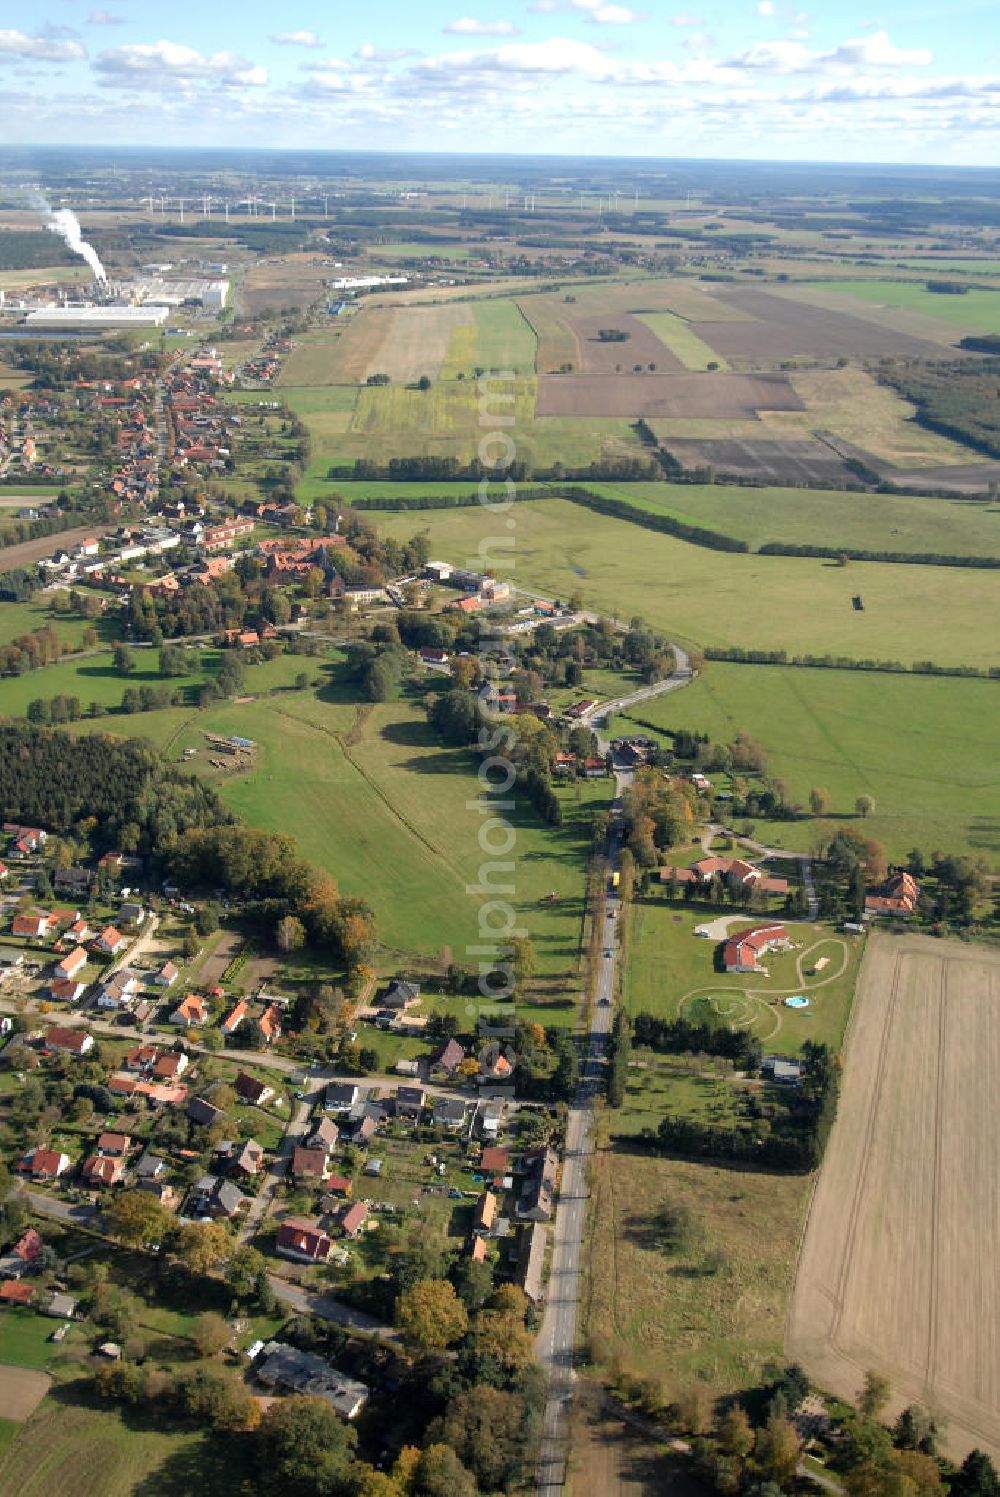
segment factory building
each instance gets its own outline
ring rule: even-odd
[[[142,276],[119,288],[123,294],[142,303],[154,303],[171,307],[179,307],[185,303],[198,303],[210,310],[221,311],[226,304],[230,283],[227,279],[177,278],[165,279],[159,276]]]
[[[161,327],[168,319],[170,308],[164,305],[115,305],[68,304],[41,307],[27,314],[23,326],[42,329],[92,329]]]

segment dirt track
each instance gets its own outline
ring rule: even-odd
[[[875,933],[871,939],[861,974],[849,1041],[842,1099],[808,1221],[787,1328],[786,1349],[819,1384],[847,1397],[855,1396],[868,1369],[880,1371],[893,1383],[893,1410],[917,1400],[947,1419],[947,1452],[959,1459],[974,1445],[1000,1456],[1000,1290],[995,1257],[1000,1228],[1000,1139],[995,1120],[995,1100],[1000,1071],[1000,954],[986,948]]]

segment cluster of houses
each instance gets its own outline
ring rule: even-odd
[[[35,479],[61,480],[64,476],[64,469],[40,458],[35,438],[45,430],[56,430],[62,414],[59,404],[51,395],[25,391],[15,395],[9,392],[0,399],[0,473],[10,476],[14,469]],[[28,513],[20,518],[39,518],[37,513]]]
[[[470,614],[509,602],[511,597],[510,585],[488,574],[453,566],[449,563],[441,561],[428,561],[424,568],[424,576],[433,583],[457,588],[463,595],[447,605],[448,609]]]
[[[905,871],[896,871],[888,876],[879,886],[866,892],[864,902],[864,914],[867,919],[881,915],[894,915],[900,917],[909,917],[915,912],[919,899],[919,886],[911,874]]]
[[[758,867],[741,858],[715,855],[708,855],[688,867],[668,866],[659,869],[660,883],[677,886],[711,887],[716,880],[734,897],[748,897],[754,893],[777,896],[787,896],[790,887],[787,879],[766,874]]]

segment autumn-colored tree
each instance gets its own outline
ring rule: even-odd
[[[191,1222],[181,1227],[175,1242],[175,1254],[191,1274],[207,1275],[215,1268],[227,1262],[232,1252],[234,1244],[227,1227],[220,1220],[206,1223]]]
[[[207,1310],[197,1317],[192,1334],[192,1339],[199,1355],[206,1358],[218,1355],[229,1343],[231,1338],[230,1328],[222,1316]]]
[[[441,1352],[462,1337],[468,1329],[468,1317],[465,1307],[458,1298],[451,1283],[442,1279],[429,1279],[418,1282],[408,1293],[401,1295],[396,1304],[396,1322],[408,1343],[420,1351],[431,1353]]]
[[[484,1310],[475,1317],[472,1330],[473,1347],[477,1356],[488,1358],[507,1371],[516,1371],[527,1367],[533,1359],[533,1341],[524,1324],[523,1315],[511,1311]]]
[[[857,1401],[858,1410],[869,1419],[876,1419],[886,1404],[891,1394],[891,1386],[887,1378],[870,1370],[865,1376],[863,1387]]]
[[[306,941],[306,932],[303,923],[296,916],[289,914],[278,921],[275,931],[275,940],[279,950],[286,954],[301,949]]]
[[[422,1453],[414,1474],[414,1481],[411,1489],[412,1497],[476,1497],[477,1485],[473,1476],[464,1466],[452,1448],[444,1444],[430,1444]]]
[[[175,1219],[172,1213],[166,1208],[149,1192],[134,1190],[122,1193],[115,1197],[105,1212],[105,1220],[112,1235],[131,1247],[146,1247],[163,1241],[174,1229]]]
[[[788,1419],[777,1415],[772,1415],[765,1426],[757,1432],[754,1456],[754,1462],[763,1479],[773,1481],[779,1485],[785,1485],[795,1473],[800,1457],[800,1443],[794,1427]]]
[[[717,1436],[719,1446],[725,1455],[745,1460],[754,1448],[754,1433],[749,1419],[744,1409],[738,1405],[733,1405],[728,1409],[719,1422]]]
[[[815,787],[810,791],[809,798],[810,810],[814,816],[828,816],[831,801],[829,792],[823,787]]]

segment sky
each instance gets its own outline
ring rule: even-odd
[[[350,149],[994,165],[1000,148],[1000,13],[995,0],[911,0],[839,0],[819,7],[807,0],[517,0],[422,0],[368,0],[367,4],[289,0],[283,4],[132,0],[41,0],[44,10],[0,0],[0,132],[7,143],[251,146]]]

